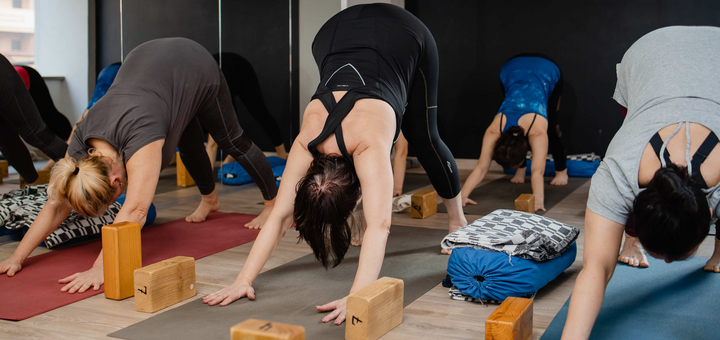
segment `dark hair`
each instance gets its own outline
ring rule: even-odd
[[[496,142],[493,155],[493,159],[504,168],[509,169],[516,169],[525,159],[527,154],[528,148],[527,140],[524,133],[524,129],[519,126],[513,126],[506,130]]]
[[[351,215],[361,195],[360,184],[353,166],[349,161],[340,156],[321,155],[314,159],[305,177],[301,179],[296,188],[297,193],[294,206],[294,217],[300,240],[305,240],[311,247],[316,258],[328,269],[329,263],[329,257],[333,258],[335,268],[341,262],[350,245],[352,233],[348,220]]]
[[[644,249],[670,260],[676,260],[685,256],[704,240],[708,233],[711,221],[708,202],[702,190],[688,174],[685,167],[679,167],[674,164],[670,164],[665,168],[660,168],[644,190],[635,198],[631,215],[633,227]]]

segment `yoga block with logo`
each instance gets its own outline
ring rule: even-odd
[[[177,186],[182,187],[187,187],[195,185],[195,183],[183,163],[180,156],[179,151],[176,154],[176,172]]]
[[[533,300],[524,298],[509,297],[486,319],[485,330],[485,340],[526,340],[532,338],[533,316]]]
[[[9,175],[9,165],[8,161],[4,160],[0,160],[0,183],[2,183],[2,178],[10,176]]]
[[[133,222],[121,222],[102,227],[103,262],[105,295],[108,299],[121,300],[133,296],[133,272],[137,269],[142,267],[141,240],[140,232],[141,228],[140,224]]]
[[[535,198],[533,194],[521,194],[515,201],[515,210],[520,211],[531,213],[535,213]]]
[[[411,195],[411,203],[412,207],[411,212],[411,217],[424,219],[437,213],[437,192],[433,190],[424,190]]]
[[[50,180],[51,171],[49,170],[37,170],[38,177],[36,181],[31,184],[36,185],[48,184]],[[21,176],[20,178],[20,187],[21,189],[30,184],[32,183],[27,183]]]
[[[235,325],[231,329],[231,340],[277,340],[281,339],[286,340],[305,340],[305,327],[268,321],[253,319],[249,319]]]
[[[178,256],[138,269],[134,271],[134,286],[135,306],[137,311],[151,313],[167,307],[196,295],[195,283],[196,285],[195,264],[194,258],[183,256]]]
[[[347,306],[345,340],[376,340],[397,326],[402,323],[404,288],[404,284],[402,280],[388,277],[384,277],[372,283],[349,295],[347,299]]]

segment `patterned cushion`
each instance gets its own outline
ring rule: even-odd
[[[468,226],[446,236],[441,244],[444,249],[450,249],[466,247],[502,252],[518,257],[541,262],[553,259],[560,256],[575,240],[579,234],[579,229],[543,216],[514,210],[499,209],[475,221]]]
[[[48,199],[46,184],[37,186],[28,186],[23,189],[15,190],[0,196],[0,226],[11,229],[29,228],[37,217]],[[122,206],[120,202],[114,202],[108,209],[105,214],[99,217],[89,218],[80,215],[73,211],[67,219],[51,234],[45,239],[45,245],[50,248],[77,237],[96,234],[100,233],[102,226],[113,222],[114,218]]]

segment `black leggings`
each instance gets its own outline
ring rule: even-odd
[[[43,78],[33,67],[23,66],[29,75],[30,83],[29,92],[35,104],[42,119],[50,130],[56,135],[66,141],[70,136],[72,130],[72,126],[68,119],[55,107],[53,100]]]
[[[23,140],[29,144],[39,149],[53,160],[58,160],[66,155],[67,143],[54,134],[45,124],[35,104],[22,79],[12,65],[4,56],[0,55],[0,151],[8,161],[28,183],[36,181],[38,177],[29,152],[23,143]]]
[[[246,59],[239,55],[234,53],[222,53],[222,71],[226,79],[230,93],[232,99],[237,95],[242,101],[248,111],[261,126],[271,141],[273,146],[278,146],[283,144],[280,128],[268,109],[263,98],[258,78],[252,65]],[[215,61],[218,61],[219,54],[214,54]],[[235,113],[239,115],[239,110],[235,109]]]
[[[202,195],[210,194],[216,188],[211,164],[204,147],[204,140],[203,127],[207,130],[222,150],[229,152],[248,173],[254,182],[260,189],[265,200],[272,200],[277,194],[277,187],[274,175],[267,159],[260,149],[248,138],[243,135],[243,131],[239,124],[232,105],[232,98],[223,74],[220,74],[221,82],[217,96],[206,102],[186,127],[178,143],[178,147],[181,158],[190,175],[196,183]]]
[[[421,58],[410,87],[407,104],[402,123],[402,132],[425,170],[433,186],[441,197],[447,199],[456,197],[460,192],[461,187],[458,170],[454,157],[447,146],[440,137],[437,124],[438,105],[437,101],[439,66],[438,52],[434,38],[427,28],[423,26],[425,53]]]

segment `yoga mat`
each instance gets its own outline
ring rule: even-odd
[[[465,214],[480,215],[486,215],[498,209],[514,209],[514,201],[523,193],[532,194],[532,188],[529,180],[522,184],[518,184],[510,182],[511,176],[505,176],[474,189],[469,198],[478,203],[474,205],[467,204],[464,208]],[[550,209],[582,185],[590,179],[588,178],[569,178],[568,184],[563,186],[549,185],[550,178],[546,178],[544,189],[544,204],[546,211]],[[446,213],[447,211],[443,204],[438,204],[438,212]],[[538,211],[537,214],[543,215],[544,211]]]
[[[92,242],[56,250],[29,258],[24,262],[22,271],[11,277],[0,275],[0,319],[15,320],[22,320],[104,292],[104,286],[97,291],[91,290],[81,293],[70,294],[59,291],[64,286],[58,280],[78,272],[87,270],[92,266],[101,249],[101,239]],[[254,240],[259,231],[244,228],[243,225],[253,219],[255,215],[216,212],[211,214],[204,223],[189,223],[182,219],[144,228],[142,232],[142,249],[143,265],[147,265],[176,256],[189,256],[198,259]]]
[[[403,193],[407,193],[414,190],[427,186],[431,185],[429,178],[426,173],[406,173],[403,183]]]
[[[661,260],[649,258],[649,268],[636,268],[618,263],[612,278],[607,287],[602,307],[589,339],[631,339],[635,340],[652,339],[717,339],[720,332],[720,324],[718,320],[718,301],[720,301],[720,274],[705,272],[703,268],[708,258],[692,257],[686,260],[668,264]],[[541,340],[560,339],[567,315],[570,298],[568,299],[541,337]]]
[[[306,328],[306,339],[344,339],[345,325],[336,326],[331,322],[324,325],[320,320],[328,313],[318,313],[313,306],[324,304],[346,296],[351,288],[357,267],[359,248],[351,247],[342,263],[338,267],[327,270],[320,265],[311,254],[259,275],[254,284],[256,300],[252,301],[244,298],[224,307],[206,305],[199,299],[152,317],[109,335],[113,337],[135,340],[188,339],[227,339],[231,326],[250,318],[300,325]],[[404,280],[404,305],[407,305],[440,283],[445,276],[448,256],[440,254],[440,242],[448,231],[444,230],[392,226],[388,240],[385,257],[380,277],[388,276]]]

